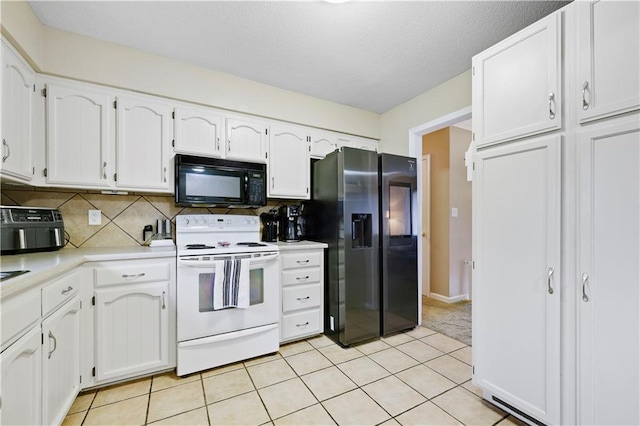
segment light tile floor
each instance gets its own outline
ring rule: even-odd
[[[382,424],[421,425],[523,425],[518,420],[481,399],[479,389],[471,383],[471,347],[424,327],[418,327],[410,331],[344,349],[325,336],[320,336],[282,346],[277,353],[179,378],[172,372],[83,393],[77,397],[63,424],[68,425],[136,425],[151,424],[184,425],[372,425]]]

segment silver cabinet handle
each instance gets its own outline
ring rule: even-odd
[[[589,101],[587,100],[588,88],[589,84],[586,80],[583,84],[582,89],[582,109],[585,110],[589,109]]]
[[[310,296],[305,296],[307,297],[297,298],[298,301],[305,301],[310,299]]]
[[[552,286],[551,285],[552,279],[554,272],[553,268],[549,268],[548,271],[548,282],[547,280],[548,288],[548,292],[549,294],[553,294],[554,292],[554,290]]]
[[[587,273],[583,273],[582,276],[582,299],[584,302],[588,302],[589,300],[589,298],[586,293],[586,285],[589,277]]]
[[[68,286],[68,288],[61,291],[61,294],[64,295],[65,295],[73,290],[73,287],[72,286]]]
[[[107,162],[103,162],[103,179],[107,179],[106,169],[107,165]]]
[[[10,148],[8,144],[7,143],[5,138],[3,138],[2,142],[3,146],[3,150],[5,147],[6,149],[7,154],[2,156],[2,163],[3,163],[9,158],[10,154]]]
[[[272,177],[272,188],[274,188],[275,182],[274,184],[274,179],[276,178]]]
[[[134,279],[139,278],[145,276],[145,273],[141,273],[137,274],[122,274],[122,278],[127,279]]]
[[[164,182],[167,182],[167,167],[165,166],[163,170],[164,175],[163,175],[164,177],[163,178]]]
[[[304,260],[298,260],[297,263],[300,264],[306,264],[310,262],[310,260],[308,259]]]
[[[162,296],[162,308],[163,310],[166,309],[166,303],[165,299],[166,293],[167,292],[163,291]]]
[[[553,92],[552,91],[549,95],[549,117],[550,119],[554,119],[556,115],[555,112],[555,96]]]
[[[219,151],[220,149],[220,139],[221,138],[217,137],[216,146],[216,150]]]
[[[230,153],[231,149],[231,139],[229,138],[227,142],[227,151],[229,151]]]
[[[302,277],[296,277],[296,280],[308,280],[309,278],[309,276],[306,276]]]
[[[53,353],[57,348],[57,340],[56,338],[51,331],[49,331],[48,336],[51,339],[53,339],[54,345],[53,349],[49,352],[48,353],[48,359],[50,359]]]
[[[305,327],[310,324],[309,323],[307,320],[307,322],[300,324],[296,324],[297,327]]]

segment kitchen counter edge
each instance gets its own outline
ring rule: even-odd
[[[30,270],[26,274],[9,279],[0,285],[0,300],[22,292],[67,272],[86,262],[121,260],[129,260],[153,258],[176,257],[176,247],[126,247],[65,249],[53,252],[33,253],[17,255],[5,255],[0,258],[2,271],[21,270]]]

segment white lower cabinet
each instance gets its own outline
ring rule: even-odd
[[[544,423],[560,424],[560,318],[561,296],[560,279],[560,178],[562,137],[556,135],[515,143],[478,152],[476,158],[474,182],[474,283],[482,283],[473,286],[473,330],[474,382],[483,389],[493,403],[503,401]]]
[[[636,115],[628,119],[611,120],[581,133],[578,140],[579,203],[578,262],[578,358],[578,425],[640,424],[640,177],[640,116]]]
[[[282,314],[280,324],[280,339],[281,343],[303,339],[323,332],[324,286],[323,249],[310,249],[310,250],[281,251],[281,274]]]
[[[96,286],[95,293],[95,382],[98,384],[170,368],[175,366],[175,260],[156,260],[143,262],[139,261],[104,262],[95,267]]]
[[[42,424],[41,410],[42,388],[42,352],[40,323],[39,323],[4,351],[0,356],[1,376],[0,389],[1,395],[0,424],[7,425],[35,425]]]
[[[42,380],[43,397],[42,404],[42,424],[52,425],[61,424],[68,410],[73,403],[80,389],[80,296],[75,296],[69,301],[42,322],[42,332],[44,336]]]

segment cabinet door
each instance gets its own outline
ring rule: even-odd
[[[96,289],[96,381],[98,382],[133,376],[169,366],[169,300],[169,284],[164,282]]]
[[[120,188],[134,189],[171,191],[173,184],[172,152],[171,143],[173,130],[172,123],[172,108],[170,104],[145,98],[125,97],[119,96],[117,102],[117,169],[116,186]]]
[[[7,425],[35,425],[42,424],[41,411],[42,383],[41,329],[39,323],[3,352],[0,356],[0,366],[2,374],[0,383],[2,406],[0,412],[0,424]]]
[[[578,331],[578,424],[589,425],[622,424],[640,424],[640,284],[640,117],[636,116],[630,121],[626,120],[615,124],[607,123],[599,128],[581,134],[579,138],[579,210],[578,256],[579,276],[575,278],[579,286]]]
[[[270,154],[268,171],[269,181],[268,197],[295,198],[309,199],[310,172],[309,149],[308,138],[304,130],[286,126],[273,125],[270,143]]]
[[[480,151],[477,155],[473,190],[474,220],[473,332],[474,366],[474,382],[486,392],[547,424],[558,424],[560,420],[560,317],[561,295],[559,279],[560,275],[560,221],[561,137],[555,136],[526,141]]]
[[[327,132],[313,132],[310,138],[311,149],[310,154],[312,158],[324,158],[328,154],[332,152],[338,148],[337,140],[336,136]]]
[[[472,62],[473,70],[473,115],[476,147],[561,128],[561,49],[560,12],[556,12],[526,28],[474,57]]]
[[[61,424],[68,410],[73,403],[79,391],[80,383],[80,298],[76,296],[42,322],[42,331],[44,335],[43,366],[43,401],[42,408],[43,424]]]
[[[33,72],[5,45],[3,40],[2,46],[2,160],[0,167],[3,175],[29,181],[33,176],[33,165],[31,156],[32,138],[32,104],[35,76]]]
[[[221,136],[223,117],[213,110],[205,108],[194,108],[181,106],[175,108],[175,141],[174,152],[192,155],[200,155],[212,157],[224,157],[224,146]]]
[[[226,124],[227,145],[226,148],[226,158],[230,159],[266,163],[267,161],[266,155],[268,143],[268,126],[264,123],[246,121],[246,120],[227,119]]]
[[[46,104],[47,112],[46,132],[47,146],[47,163],[46,180],[48,184],[70,185],[78,187],[90,187],[105,188],[111,185],[112,174],[115,169],[110,154],[113,150],[110,137],[112,129],[108,110],[112,103],[112,98],[106,94],[86,86],[68,86],[55,83],[48,83]]]
[[[640,108],[640,1],[616,1],[598,0],[592,1],[577,2],[578,24],[578,52],[579,56],[578,79],[580,97],[579,119],[584,122]]]
[[[353,143],[353,147],[360,149],[368,150],[376,152],[378,151],[378,143],[375,141],[370,139],[362,138],[355,138]]]

